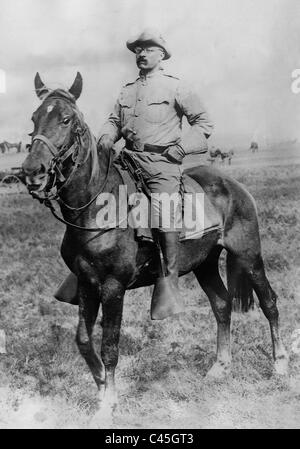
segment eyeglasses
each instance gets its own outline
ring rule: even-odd
[[[149,47],[135,47],[134,52],[136,52],[134,53],[138,55],[141,54],[144,50],[146,54],[150,54],[154,52],[159,48],[157,47],[153,48]]]

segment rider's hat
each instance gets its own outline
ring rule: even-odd
[[[126,42],[127,47],[130,51],[134,52],[137,46],[142,46],[146,44],[161,47],[164,51],[164,60],[171,58],[171,53],[164,39],[158,31],[151,29],[146,29],[140,34],[131,39]]]

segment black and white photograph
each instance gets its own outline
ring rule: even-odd
[[[130,446],[196,443],[194,432],[204,429],[300,429],[300,3],[295,0],[0,0],[0,429],[105,429],[104,444]]]

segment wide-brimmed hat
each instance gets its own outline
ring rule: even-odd
[[[142,46],[146,44],[161,47],[164,51],[165,54],[163,59],[165,60],[170,58],[171,57],[171,53],[169,50],[165,41],[159,32],[155,30],[148,29],[146,30],[145,30],[140,34],[131,39],[129,39],[126,43],[127,48],[131,51],[134,52],[136,47],[141,45]]]

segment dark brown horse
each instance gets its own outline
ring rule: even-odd
[[[29,190],[43,201],[44,196],[58,199],[64,220],[68,223],[61,249],[62,257],[70,269],[78,278],[79,320],[76,340],[80,351],[87,363],[96,382],[102,402],[111,408],[115,401],[115,370],[118,360],[118,350],[124,295],[126,290],[153,284],[158,273],[158,264],[156,250],[152,244],[139,244],[131,227],[94,232],[80,229],[97,227],[95,219],[98,208],[95,200],[99,192],[112,192],[117,199],[122,179],[112,161],[112,154],[104,151],[97,152],[96,142],[75,103],[82,90],[82,80],[79,73],[69,91],[60,90],[48,91],[37,73],[35,80],[36,93],[43,101],[33,115],[34,128],[31,151],[23,164]],[[266,277],[262,258],[257,216],[254,200],[241,184],[211,167],[199,166],[187,170],[186,173],[199,183],[222,218],[223,230],[210,232],[198,240],[187,240],[180,243],[180,276],[193,271],[210,301],[217,323],[217,358],[208,375],[220,378],[229,372],[231,363],[230,340],[230,322],[233,297],[239,298],[245,311],[253,300],[252,287],[256,292],[260,305],[270,325],[276,371],[281,374],[286,373],[288,358],[280,337],[276,296]],[[93,330],[100,304],[102,308],[102,333],[101,356],[97,353],[93,341]],[[224,247],[227,251],[228,291],[224,285],[219,274],[218,263],[219,255]]]

